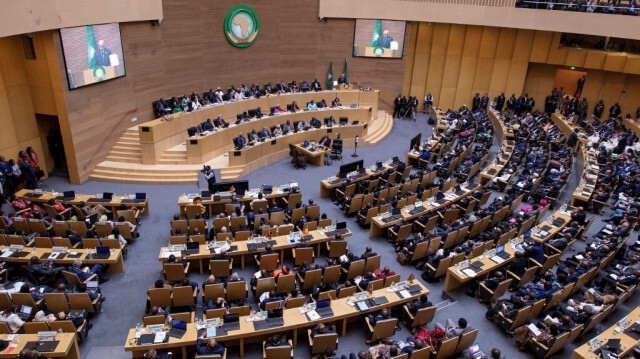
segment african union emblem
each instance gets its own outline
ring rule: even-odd
[[[223,26],[226,37],[231,44],[237,47],[248,47],[255,41],[258,35],[260,28],[259,20],[257,15],[253,9],[245,5],[238,5],[230,10],[226,15]]]

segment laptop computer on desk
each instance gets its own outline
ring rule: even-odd
[[[172,323],[172,327],[168,333],[168,336],[176,338],[181,339],[186,332],[186,322],[179,320],[173,320]]]
[[[24,348],[26,349],[35,350],[41,353],[45,353],[54,352],[56,349],[59,342],[60,341],[54,340],[56,341],[32,341],[27,343]]]
[[[200,242],[187,242],[186,246],[186,250],[184,250],[182,251],[183,255],[185,255],[198,254],[200,250],[199,247]]]
[[[144,202],[146,199],[147,198],[146,193],[136,193],[136,195],[135,202],[138,203]],[[209,196],[210,198],[210,195]]]
[[[279,327],[284,325],[284,324],[282,309],[274,309],[269,311],[268,312],[268,317],[266,321],[269,327]]]
[[[264,243],[247,243],[247,247],[249,251],[254,251],[258,249],[262,249],[266,247],[265,246]]]
[[[326,299],[320,300],[316,302],[316,308],[315,310],[318,315],[322,318],[330,317],[334,315],[333,311],[330,306],[330,299]]]
[[[96,247],[96,252],[92,254],[92,259],[108,259],[110,256],[110,248],[108,247]]]
[[[348,230],[346,227],[346,222],[338,222],[337,224],[336,222],[336,227],[335,232],[341,234],[345,234],[349,231]]]
[[[223,315],[223,325],[222,327],[224,331],[237,330],[241,329],[240,328],[239,319],[239,313],[231,313],[233,314],[229,314]]]
[[[31,316],[31,314],[33,310],[33,308],[29,306],[22,305],[20,308],[20,312],[16,314],[24,321],[27,321]]]
[[[75,192],[73,191],[67,191],[63,192],[62,200],[68,201],[71,200],[75,199]]]
[[[444,204],[446,201],[444,194],[440,193],[437,193],[435,197],[435,202],[437,202],[439,204]]]
[[[478,343],[476,343],[469,347],[469,352],[470,358],[478,359],[484,356],[484,352],[483,354],[480,350],[480,347]]]

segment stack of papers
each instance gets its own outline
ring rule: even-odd
[[[164,341],[166,334],[166,332],[157,332],[159,333],[155,333],[154,343],[162,343]]]
[[[466,275],[470,277],[475,277],[476,273],[475,271],[469,268],[465,268],[467,269],[463,269],[462,272]]]

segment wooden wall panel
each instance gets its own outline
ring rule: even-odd
[[[415,54],[418,29],[421,24],[416,22],[412,22],[408,23],[409,31],[409,38],[405,45],[407,48],[407,55],[405,67],[403,84],[402,93],[403,96],[409,96],[411,89],[412,83],[414,62],[416,58]]]
[[[567,57],[565,61],[565,65],[567,66],[584,67],[587,55],[588,52],[583,50],[569,49],[568,52]]]
[[[627,58],[624,54],[618,53],[616,54],[607,54],[603,68],[605,71],[620,72],[624,69],[625,63]]]
[[[585,68],[596,69],[602,69],[604,65],[604,63],[606,59],[606,54],[605,52],[595,51],[586,51],[587,53],[584,66]]]
[[[433,33],[433,27],[426,23],[420,23],[420,26],[418,27],[417,40],[415,47],[415,56],[413,68],[411,87],[410,94],[415,94],[424,93],[425,89],[430,58],[431,44]]]
[[[157,99],[204,91],[219,86],[225,88],[231,85],[285,81],[318,79],[324,86],[329,63],[333,61],[333,74],[336,79],[342,71],[345,58],[349,63],[349,79],[354,86],[370,86],[380,90],[380,108],[390,108],[394,97],[403,90],[407,51],[410,46],[406,46],[403,59],[352,58],[354,20],[332,18],[325,22],[318,21],[318,0],[288,1],[282,0],[268,1],[250,0],[243,2],[255,10],[260,18],[261,31],[256,42],[246,49],[235,48],[228,43],[222,30],[225,13],[238,2],[231,0],[210,1],[163,0],[163,23],[155,28],[146,21],[121,24],[127,76],[97,85],[69,91],[64,77],[62,87],[68,110],[67,126],[74,148],[64,150],[76,152],[77,169],[73,168],[72,182],[85,181],[93,167],[102,160],[123,131],[134,124],[129,121],[135,117],[139,124],[153,118],[151,102]],[[56,48],[59,61],[58,72],[64,76],[65,72],[59,38],[56,34]],[[95,141],[96,131],[100,131],[106,140]],[[405,39],[409,39],[410,25],[405,32]]]
[[[630,57],[626,60],[623,72],[631,74],[640,75],[640,57]]]
[[[627,75],[624,87],[624,92],[621,99],[620,103],[621,109],[625,110],[622,112],[623,116],[629,113],[634,117],[638,108],[640,107],[640,76],[634,75]]]
[[[548,57],[546,63],[553,64],[561,65],[565,64],[568,53],[568,49],[566,48],[559,47],[560,40],[561,34],[559,33],[553,33],[553,37],[552,39]]]
[[[603,100],[607,109],[615,103],[619,103],[622,95],[622,91],[625,83],[626,75],[620,73],[606,72],[604,78],[601,90],[600,96]]]
[[[553,36],[553,32],[539,31],[535,31],[534,39],[532,44],[532,48],[529,61],[530,60],[531,62],[546,63],[548,58],[552,40]]]
[[[426,90],[431,92],[434,97],[434,101],[438,104],[441,99],[442,75],[443,74],[450,31],[450,25],[446,24],[433,24],[434,30],[431,52],[429,55],[430,59],[426,85]]]

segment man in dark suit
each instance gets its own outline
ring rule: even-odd
[[[508,269],[510,271],[519,276],[521,276],[525,271],[527,267],[528,263],[528,259],[525,257],[523,252],[519,251],[515,253],[515,259],[509,264]]]
[[[196,347],[196,351],[198,355],[220,355],[222,356],[225,352],[225,347],[221,344],[216,342],[216,339],[212,338],[208,339],[205,343],[204,339],[204,335],[207,333],[203,333],[203,335],[197,340]]]
[[[577,80],[577,85],[576,90],[574,94],[574,98],[575,96],[576,98],[581,96],[584,85],[585,84],[586,76],[583,76]]]
[[[474,112],[480,107],[481,99],[479,95],[479,93],[476,93],[472,100],[472,112]]]
[[[505,103],[505,98],[504,93],[500,93],[502,94],[498,96],[496,102],[496,110],[501,111],[502,111],[503,107]]]
[[[109,57],[111,55],[111,51],[110,49],[105,47],[105,44],[104,40],[99,40],[97,44],[98,48],[94,55],[95,61],[95,65],[100,66],[111,66],[111,63]]]
[[[567,145],[572,148],[576,145],[578,141],[578,137],[577,130],[574,129],[574,130],[569,137],[567,141]]]
[[[311,85],[311,89],[314,91],[322,91],[322,88],[320,84],[317,79],[314,79],[314,80]]]
[[[238,138],[237,136],[234,140],[234,144],[237,150],[238,149],[242,149],[246,144],[247,143],[245,138],[242,133],[239,133]]]
[[[287,87],[285,85],[283,81],[282,81],[276,85],[277,90],[281,92],[286,92]]]
[[[339,78],[338,76],[338,84],[346,84],[345,74],[343,72]]]
[[[377,255],[377,253],[372,251],[372,248],[369,246],[367,246],[365,250],[365,251],[361,257],[361,259],[366,259]]]
[[[383,36],[379,37],[377,40],[377,45],[386,49],[390,48],[390,45],[393,40],[393,39],[389,34],[389,30],[384,30],[383,32]]]
[[[301,92],[308,92],[310,89],[308,84],[307,81],[303,80],[300,85],[300,88]]]

